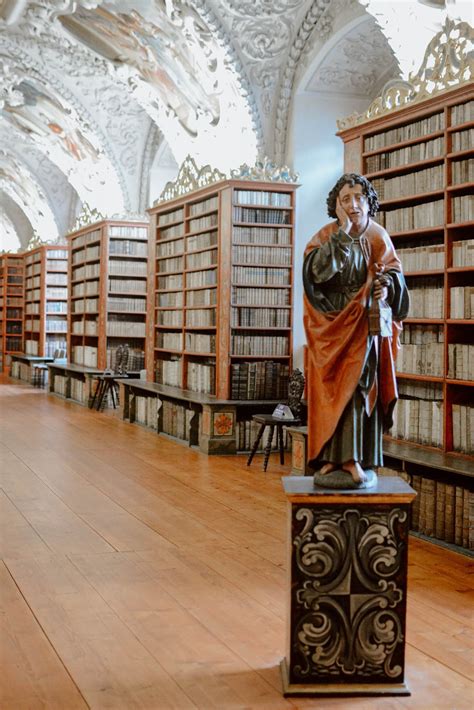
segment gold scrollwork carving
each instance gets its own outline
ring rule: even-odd
[[[355,113],[337,122],[338,131],[342,131],[363,123],[401,108],[407,104],[411,105],[470,81],[473,76],[473,49],[474,32],[467,22],[456,22],[447,17],[444,25],[438,34],[428,44],[421,66],[416,74],[411,74],[408,81],[397,79],[390,81],[384,86],[381,96],[375,99],[363,114]]]
[[[204,187],[226,179],[226,175],[218,170],[214,169],[207,165],[199,169],[192,157],[188,155],[183,162],[179,170],[176,180],[167,183],[159,198],[153,202],[154,206],[165,201],[171,200],[184,195],[196,189]]]
[[[297,182],[298,178],[298,174],[292,172],[288,166],[279,166],[272,162],[266,155],[262,160],[257,160],[253,167],[243,163],[237,170],[231,170],[231,178],[236,179],[262,181],[293,183]]]

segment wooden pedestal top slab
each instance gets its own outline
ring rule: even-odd
[[[391,504],[400,503],[408,504],[415,498],[416,493],[407,482],[398,477],[379,477],[377,485],[369,489],[349,489],[341,490],[317,487],[314,485],[312,476],[288,476],[282,478],[283,487],[289,501],[293,503],[310,503],[314,505],[328,505],[343,503],[355,503],[359,504],[366,503],[371,503],[375,505],[387,503]]]

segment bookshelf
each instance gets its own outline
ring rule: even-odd
[[[390,234],[403,265],[411,297],[411,308],[402,333],[402,347],[397,364],[399,399],[394,415],[395,421],[390,437],[385,437],[384,450],[388,461],[398,463],[410,476],[418,495],[414,509],[413,526],[423,534],[472,549],[474,544],[468,530],[474,519],[473,479],[474,445],[474,237],[474,99],[471,84],[464,84],[340,131],[345,147],[345,170],[365,173],[379,193],[381,210],[377,218]]]
[[[68,321],[68,351],[70,363],[79,367],[104,369],[113,368],[117,346],[127,344],[129,348],[128,370],[141,370],[144,366],[147,296],[148,226],[146,222],[103,220],[76,230],[68,235],[70,254],[69,266]]]
[[[67,306],[68,250],[67,246],[49,245],[43,245],[24,254],[25,282],[25,312],[24,335],[24,351],[26,355],[46,357],[53,357],[56,351],[66,351],[67,345]]]
[[[474,221],[474,142],[474,103],[471,85],[465,85],[340,132],[346,148],[346,169],[360,171],[372,181],[380,196],[381,210],[377,217],[390,234],[403,264],[411,296],[411,310],[402,335],[403,346],[397,366],[400,399],[396,410],[393,439],[469,458],[474,454],[473,362],[474,342],[474,298],[474,240],[472,236]]]
[[[236,179],[223,180],[158,204],[149,210],[151,222],[150,232],[149,303],[153,304],[147,326],[147,379],[160,385],[208,396],[209,400],[253,402],[278,401],[287,397],[288,377],[292,362],[292,315],[295,184]],[[250,432],[244,406],[225,417],[228,408],[220,413],[203,409],[203,432],[218,432],[221,423],[228,437],[246,448],[250,446]]]
[[[1,258],[0,296],[1,306],[1,359],[3,371],[8,371],[11,364],[11,356],[23,352],[24,300],[24,266],[23,255],[3,254]]]

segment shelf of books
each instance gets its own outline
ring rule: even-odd
[[[452,462],[454,471],[456,457],[474,461],[474,237],[474,104],[471,85],[464,85],[413,105],[409,105],[340,132],[345,145],[346,169],[361,172],[369,178],[378,192],[381,206],[377,219],[389,232],[402,262],[411,296],[411,308],[401,336],[402,347],[397,364],[399,395],[392,435],[393,442],[409,442],[427,450],[440,451]]]
[[[23,256],[18,254],[2,254],[1,259],[1,282],[0,286],[1,292],[0,298],[2,305],[1,311],[2,321],[0,328],[2,334],[1,351],[2,370],[9,371],[11,364],[11,356],[23,352],[24,299],[24,267]]]
[[[50,357],[58,356],[62,351],[62,357],[66,357],[67,339],[67,306],[68,250],[67,246],[43,245],[31,251],[24,253],[25,277],[25,313],[24,336],[24,351],[26,355]]]
[[[70,253],[69,267],[68,352],[71,364],[102,370],[114,367],[117,347],[128,345],[129,353],[128,370],[144,369],[147,292],[148,225],[144,222],[103,220],[68,234]]]
[[[288,378],[292,357],[292,306],[294,205],[296,185],[236,180],[225,180],[194,191],[182,197],[158,204],[150,210],[151,224],[149,299],[154,305],[148,325],[147,376],[151,381],[188,391],[202,393],[220,400],[260,401],[286,399]],[[250,422],[242,420],[231,430],[240,448],[250,448]]]

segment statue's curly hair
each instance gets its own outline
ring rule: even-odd
[[[336,207],[337,198],[344,185],[348,185],[353,188],[357,183],[363,187],[363,194],[367,195],[369,207],[369,216],[373,217],[377,214],[379,207],[378,195],[374,188],[368,179],[359,174],[353,173],[346,173],[340,177],[328,195],[327,202],[328,215],[332,218],[337,218]]]

